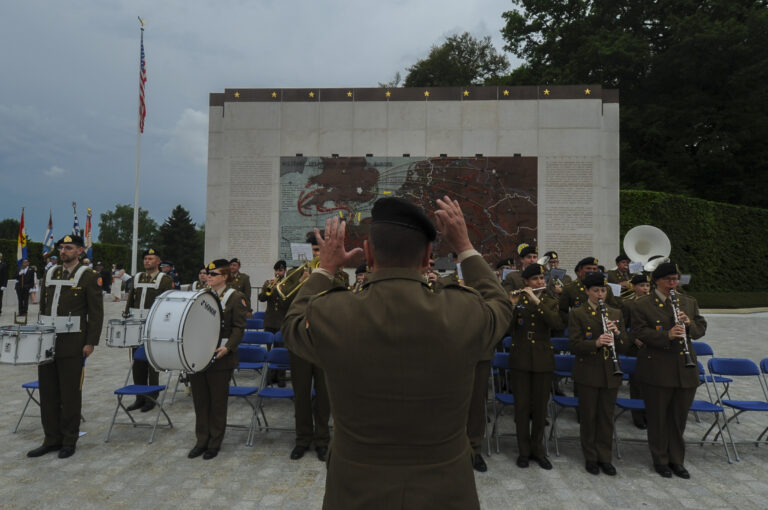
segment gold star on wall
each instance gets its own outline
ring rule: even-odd
[[[469,91],[468,90],[464,90],[463,92],[463,96],[466,97],[470,96],[469,95]]]
[[[273,98],[277,98],[277,93],[278,92],[274,91],[271,93],[271,97]]]
[[[315,94],[313,91],[310,91],[309,94],[308,94],[310,98],[314,98]]]
[[[504,97],[505,96],[509,96],[509,90],[505,89],[503,92]]]
[[[430,92],[427,90],[424,92],[424,96],[428,98],[430,96]]]
[[[348,91],[347,93],[347,97],[351,97],[349,98],[353,97],[353,95],[352,91]]]
[[[385,93],[385,95],[387,98],[391,97],[391,93],[388,89]]]
[[[238,92],[237,90],[234,94],[235,99],[236,98],[239,98],[240,96],[239,90]]]
[[[550,90],[548,89],[544,89],[543,93],[547,96],[550,95]]]
[[[586,96],[591,94],[591,91],[588,87],[587,90],[586,88],[584,92]]]

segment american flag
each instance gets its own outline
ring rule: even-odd
[[[48,254],[53,251],[54,241],[53,229],[52,222],[52,213],[49,209],[49,220],[47,229],[44,237],[43,246],[43,255],[44,257]]]
[[[144,30],[142,26],[141,30],[140,63],[140,73],[139,96],[139,125],[140,133],[143,133],[144,129],[144,123],[146,115],[145,90],[145,86],[147,78],[146,75],[146,68],[145,53],[143,43],[143,34]]]

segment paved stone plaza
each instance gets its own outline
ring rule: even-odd
[[[168,409],[175,428],[158,430],[154,444],[148,444],[150,431],[117,424],[109,443],[103,442],[117,401],[112,390],[123,385],[129,368],[129,351],[101,345],[88,362],[84,384],[83,433],[74,456],[62,461],[53,454],[29,460],[25,452],[40,445],[43,437],[38,408],[32,404],[16,435],[11,432],[27,397],[20,384],[37,379],[35,366],[0,366],[0,402],[4,411],[0,419],[0,509],[58,508],[100,509],[105,508],[272,508],[308,510],[321,508],[326,469],[311,451],[298,462],[287,458],[294,444],[292,432],[257,432],[254,447],[245,447],[246,431],[229,429],[219,456],[211,461],[185,458],[194,441],[194,415],[191,397],[180,391]],[[561,441],[561,457],[550,456],[555,468],[548,472],[534,466],[523,470],[515,467],[516,449],[514,437],[501,441],[501,453],[487,458],[489,472],[475,475],[483,509],[532,508],[594,509],[599,508],[768,508],[768,447],[740,446],[741,462],[728,465],[721,445],[689,446],[686,461],[692,480],[663,479],[653,472],[646,444],[622,444],[623,458],[615,461],[618,476],[592,476],[585,472],[578,441]],[[764,331],[768,326],[768,312],[748,314],[706,314],[709,326],[706,338],[719,356],[747,357],[757,361],[768,354]],[[747,416],[731,428],[738,439],[755,438],[768,423],[768,416]],[[292,426],[293,414],[290,402],[269,403],[266,412],[272,426]],[[230,401],[229,423],[248,423],[251,410],[243,401]],[[634,428],[628,415],[619,419],[618,428],[621,438],[643,438],[642,432]],[[579,430],[572,412],[566,411],[559,422],[562,435],[574,437]],[[701,436],[709,425],[697,423],[691,415],[686,434],[691,440]],[[106,318],[118,318],[124,304],[106,302]],[[8,305],[0,318],[1,325],[11,324],[14,310]],[[512,432],[514,427],[511,416],[504,416],[502,432]],[[746,398],[758,398],[760,389],[754,384]],[[239,384],[253,383],[251,376],[237,375]],[[32,305],[29,316],[36,317],[38,308]],[[702,388],[697,398],[707,398]],[[745,394],[733,392],[734,399]],[[117,417],[125,424],[124,414]]]

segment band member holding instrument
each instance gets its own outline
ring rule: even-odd
[[[525,286],[521,273],[529,266],[536,263],[538,258],[536,247],[523,243],[518,246],[518,252],[520,263],[520,272],[510,272],[501,284],[508,291],[520,289]]]
[[[531,264],[521,274],[525,284],[522,292],[511,297],[515,310],[509,334],[512,338],[510,353],[510,365],[515,406],[515,419],[517,434],[518,451],[517,466],[523,468],[528,467],[530,459],[538,464],[541,468],[549,470],[553,466],[546,457],[544,442],[547,408],[553,373],[555,367],[553,346],[550,341],[550,330],[560,330],[564,328],[558,313],[558,302],[544,291],[544,267],[538,264]]]
[[[617,360],[613,359],[615,353],[622,353],[629,344],[620,309],[608,307],[606,316],[601,315],[600,304],[607,296],[607,285],[601,273],[590,273],[582,280],[588,297],[584,305],[571,311],[569,319],[569,338],[570,350],[576,357],[573,369],[573,377],[579,401],[580,435],[582,449],[585,459],[585,469],[596,476],[601,470],[611,477],[617,473],[612,463],[613,415],[618,389],[622,380],[622,373],[616,370]]]
[[[229,382],[238,363],[237,349],[242,339],[249,309],[245,295],[228,286],[230,278],[230,263],[225,259],[217,259],[207,265],[208,285],[222,303],[220,346],[215,350],[214,361],[206,370],[189,375],[195,412],[195,422],[196,444],[188,453],[188,458],[192,459],[202,455],[204,460],[208,460],[217,457],[226,429]]]
[[[355,283],[350,290],[354,293],[358,293],[362,288],[367,279],[367,264],[363,264],[358,266],[355,272]]]
[[[609,283],[620,284],[622,291],[626,290],[631,279],[631,275],[629,269],[630,258],[626,255],[623,254],[616,257],[615,261],[618,267],[614,270],[609,270],[607,273],[607,278]]]
[[[287,265],[285,260],[279,260],[273,265],[274,274],[273,278],[264,282],[258,295],[258,301],[267,303],[267,307],[264,319],[264,330],[273,333],[278,332],[282,325],[283,320],[292,300],[292,296],[288,299],[282,299],[276,289],[277,284],[285,277]]]
[[[638,354],[637,375],[642,384],[648,427],[648,440],[655,470],[663,477],[668,478],[673,474],[686,479],[691,477],[684,466],[685,446],[683,438],[689,409],[699,383],[699,375],[694,352],[689,340],[698,339],[706,333],[707,322],[700,314],[696,300],[690,296],[678,294],[679,306],[678,318],[673,316],[674,305],[671,294],[679,285],[679,270],[673,262],[664,262],[651,273],[655,288],[649,295],[639,299],[632,311],[632,331],[642,339],[643,345]],[[687,356],[694,366],[686,366]]]
[[[547,280],[550,285],[553,283],[548,276],[552,269],[559,269],[560,260],[557,251],[549,251],[544,254],[544,258],[546,258],[547,262],[545,265],[545,280]],[[572,278],[566,274],[562,278],[561,282],[563,286],[566,285],[572,281]]]
[[[207,287],[207,271],[206,267],[202,267],[198,273],[198,280],[192,283],[191,290],[195,291],[200,290]]]
[[[633,276],[630,282],[632,285],[632,291],[622,300],[623,304],[622,309],[629,338],[629,347],[627,351],[628,356],[637,357],[640,349],[643,345],[643,341],[639,336],[637,330],[632,328],[631,319],[632,311],[640,298],[649,294],[651,287],[649,277],[645,274],[641,273]],[[637,372],[629,375],[629,381],[630,397],[633,399],[643,399],[642,385],[639,381]],[[632,411],[633,422],[638,429],[647,429],[647,424],[644,410]]]
[[[251,284],[249,275],[240,272],[241,263],[239,258],[232,258],[230,261],[230,280],[228,285],[244,295],[248,304],[249,314],[250,315],[252,311],[251,302]]]
[[[561,316],[564,322],[567,322],[568,313],[573,309],[581,306],[586,303],[588,299],[586,287],[584,283],[585,279],[589,273],[598,272],[598,260],[593,257],[587,257],[579,261],[575,269],[577,279],[564,287],[559,299],[559,305]],[[605,300],[608,305],[617,308],[621,308],[621,301],[613,295],[610,287],[607,287],[607,293]]]
[[[137,273],[134,277],[132,286],[126,300],[124,316],[138,315],[136,319],[142,318],[151,307],[157,297],[164,292],[174,288],[174,283],[171,276],[158,270],[162,260],[158,252],[152,248],[143,251],[143,258],[144,272]],[[143,385],[159,385],[159,373],[146,361],[134,360],[132,366],[132,372],[134,384]],[[143,412],[147,412],[155,408],[155,402],[151,399],[137,396],[136,401],[127,407],[128,411],[139,409]],[[154,393],[151,397],[157,400],[158,394]],[[132,355],[138,349],[134,347],[131,349]]]
[[[104,315],[100,276],[94,271],[79,263],[79,258],[85,250],[82,236],[66,235],[57,244],[62,264],[49,269],[41,286],[40,314],[53,319],[65,317],[78,318],[80,330],[56,334],[54,358],[52,362],[38,365],[41,417],[45,437],[43,445],[26,453],[28,457],[37,457],[59,449],[59,458],[67,458],[74,454],[79,435],[84,369],[84,362],[98,344]]]

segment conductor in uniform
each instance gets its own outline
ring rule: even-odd
[[[135,319],[145,317],[157,297],[164,292],[174,288],[173,278],[168,274],[160,271],[159,266],[162,260],[158,252],[153,248],[149,248],[142,253],[144,271],[136,274],[132,280],[133,284],[127,297],[124,313],[126,317],[133,314],[140,315]],[[133,360],[132,375],[134,384],[141,385],[159,385],[159,373],[149,365],[149,361],[141,360]],[[156,406],[153,400],[157,398],[158,394],[151,394],[152,399],[138,396],[133,404],[127,407],[128,411],[139,409],[143,412],[148,412]],[[137,347],[130,350],[135,354]]]
[[[663,477],[668,478],[673,474],[686,480],[691,476],[684,466],[685,446],[683,437],[689,410],[699,384],[699,376],[695,353],[690,342],[705,335],[707,325],[706,320],[700,315],[697,300],[687,295],[677,294],[679,301],[679,317],[674,317],[670,293],[678,288],[680,273],[675,263],[667,262],[659,265],[651,274],[655,289],[648,295],[637,300],[632,311],[632,332],[642,340],[644,346],[639,349],[636,373],[641,384],[645,405],[649,446],[655,470]],[[686,366],[686,347],[693,366]]]
[[[100,278],[97,272],[83,266],[78,260],[85,248],[82,236],[66,235],[57,243],[62,264],[50,269],[41,285],[42,290],[40,304],[41,316],[79,318],[79,330],[56,334],[54,358],[52,362],[38,365],[41,417],[45,438],[42,445],[28,452],[27,457],[38,457],[58,449],[58,458],[67,458],[74,454],[79,432],[82,398],[81,394],[85,359],[91,355],[100,338],[104,313]]]
[[[385,197],[374,203],[369,240],[364,241],[365,256],[372,271],[364,288],[357,294],[331,286],[336,269],[359,255],[360,249],[345,251],[345,224],[334,218],[327,221],[324,237],[318,235],[321,261],[292,304],[282,330],[287,347],[324,369],[334,415],[335,433],[329,454],[324,509],[419,509],[430,508],[470,510],[479,508],[472,466],[472,454],[466,429],[475,365],[506,332],[512,317],[512,304],[490,268],[470,242],[460,205],[447,197],[437,201],[436,219],[444,240],[458,253],[466,286],[448,286],[434,293],[423,277],[437,230],[420,208],[401,198]]]

